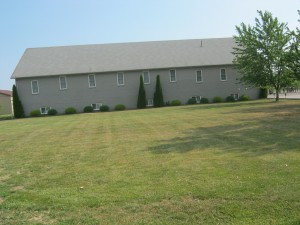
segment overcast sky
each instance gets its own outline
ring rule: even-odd
[[[229,37],[236,34],[235,27],[243,22],[247,24],[254,24],[254,19],[258,16],[257,10],[268,10],[282,22],[287,22],[291,30],[299,26],[297,9],[300,9],[300,0],[0,0],[0,11],[0,89],[11,89],[14,82],[10,77],[26,48],[73,45],[147,41]]]

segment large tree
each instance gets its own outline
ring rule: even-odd
[[[145,91],[143,78],[144,77],[140,76],[140,83],[138,97],[137,104],[137,108],[140,108],[141,109],[146,107],[147,102],[146,97],[146,93]]]
[[[247,85],[262,88],[270,88],[275,90],[276,94],[276,101],[279,101],[279,93],[282,88],[287,87],[295,80],[293,69],[288,65],[293,65],[297,57],[295,54],[295,37],[288,27],[286,23],[280,23],[276,17],[274,19],[270,12],[266,12],[258,11],[260,18],[255,18],[255,26],[245,25],[243,22],[240,26],[236,26],[236,28],[238,35],[234,37],[237,45],[234,49],[234,63],[236,67],[242,75],[240,79],[241,82]]]
[[[15,85],[13,85],[13,105],[14,117],[17,118],[24,118],[24,110],[21,102],[18,95],[17,89]]]
[[[292,52],[290,63],[290,66],[292,70],[293,71],[296,78],[297,79],[300,81],[300,30],[297,26],[296,31],[293,32],[294,39],[293,41],[291,50]],[[300,15],[300,10],[298,10],[298,14]],[[300,19],[297,21],[300,22]]]

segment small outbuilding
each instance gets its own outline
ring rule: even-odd
[[[12,114],[12,91],[6,90],[0,90],[0,115],[8,114]]]

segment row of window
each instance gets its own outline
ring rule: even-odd
[[[66,76],[60,76],[59,79],[59,84],[60,90],[64,90],[67,89],[67,80]],[[89,88],[95,88],[96,86],[96,81],[95,74],[89,74],[88,77],[88,82]],[[39,88],[38,81],[36,80],[32,80],[31,83],[32,94],[38,94],[39,92]],[[119,86],[123,86],[124,84],[124,72],[118,72],[117,75],[117,85]],[[176,73],[176,69],[171,69],[173,70],[169,70],[170,83],[171,82],[177,82]],[[150,75],[149,71],[143,71],[142,74],[143,76],[144,84],[150,84]],[[202,83],[203,81],[202,70],[196,70],[196,83]],[[223,81],[227,81],[226,69],[221,69],[220,72],[220,80]]]

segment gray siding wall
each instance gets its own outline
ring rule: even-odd
[[[65,108],[70,107],[75,107],[78,112],[82,112],[84,107],[93,103],[101,103],[107,105],[113,110],[116,104],[123,104],[128,108],[136,108],[137,99],[139,84],[139,77],[143,71],[120,71],[124,73],[124,86],[117,86],[117,72],[95,74],[96,84],[96,88],[89,88],[88,79],[88,74],[72,75],[66,75],[67,81],[67,90],[60,90],[59,81],[59,76],[40,77],[16,79],[16,83],[19,95],[24,107],[26,116],[33,110],[48,106],[55,109],[60,113],[64,113]],[[147,99],[152,99],[154,93],[157,73],[160,76],[165,102],[177,99],[184,103],[193,96],[198,96],[205,97],[211,100],[215,96],[220,96],[224,98],[233,93],[246,94],[252,99],[258,98],[258,90],[243,87],[236,79],[240,75],[230,66],[216,66],[212,67],[182,68],[169,68],[176,70],[176,82],[170,82],[169,69],[145,70],[144,71],[149,71],[151,83],[145,85]],[[31,80],[37,80],[39,85],[39,94],[32,94],[31,85]],[[196,70],[202,70],[203,83],[196,83]],[[220,68],[226,69],[227,81],[220,81]]]

